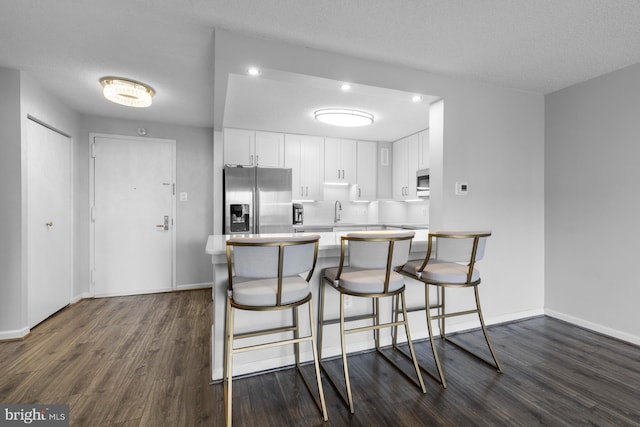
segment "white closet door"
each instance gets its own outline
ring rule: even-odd
[[[174,277],[174,205],[175,141],[117,137],[96,137],[94,139],[94,198],[95,296],[108,296],[167,291],[173,289]]]
[[[72,281],[71,264],[71,142],[69,138],[28,119],[27,124],[26,153],[27,185],[27,245],[28,321],[29,327],[33,327],[54,313],[70,303]]]

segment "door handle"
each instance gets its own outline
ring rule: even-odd
[[[164,216],[164,224],[158,224],[157,223],[156,228],[161,228],[164,230],[169,230],[169,216]]]
[[[54,225],[52,221],[48,222],[45,224],[48,228],[54,227],[52,226]]]

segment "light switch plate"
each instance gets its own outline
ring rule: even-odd
[[[455,194],[458,195],[467,195],[468,193],[469,187],[467,182],[456,182],[455,190]]]
[[[182,202],[186,202],[188,199],[188,193],[186,192],[180,192],[179,194],[181,203]]]

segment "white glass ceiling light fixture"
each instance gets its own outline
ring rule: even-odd
[[[315,117],[317,120],[330,125],[345,127],[356,127],[365,126],[373,124],[374,120],[373,114],[362,111],[347,109],[332,108],[328,109],[323,109],[315,111]]]
[[[127,79],[116,77],[105,77],[99,80],[103,87],[103,93],[106,99],[118,104],[131,107],[140,108],[149,107],[152,103],[152,98],[155,94],[154,89],[143,83]]]

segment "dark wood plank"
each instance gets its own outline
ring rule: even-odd
[[[323,423],[315,401],[294,368],[234,380],[234,425],[275,426],[452,426],[519,426],[552,425],[640,426],[640,348],[545,316],[489,327],[490,334],[505,371],[502,375],[446,342],[436,340],[448,384],[446,391],[425,375],[428,391],[426,395],[373,351],[348,356],[356,413],[351,414],[326,378],[323,382],[330,421]],[[25,340],[0,343],[0,403],[70,403],[72,426],[220,426],[224,424],[223,384],[209,385],[211,305],[210,289],[194,291],[87,300],[66,308],[34,329]],[[477,330],[456,335],[464,344],[488,355],[482,334]],[[419,360],[435,372],[429,342],[423,341],[415,344]],[[342,375],[340,359],[325,363],[338,379]],[[312,366],[303,366],[307,378],[314,379]],[[411,367],[391,350],[390,355]]]

